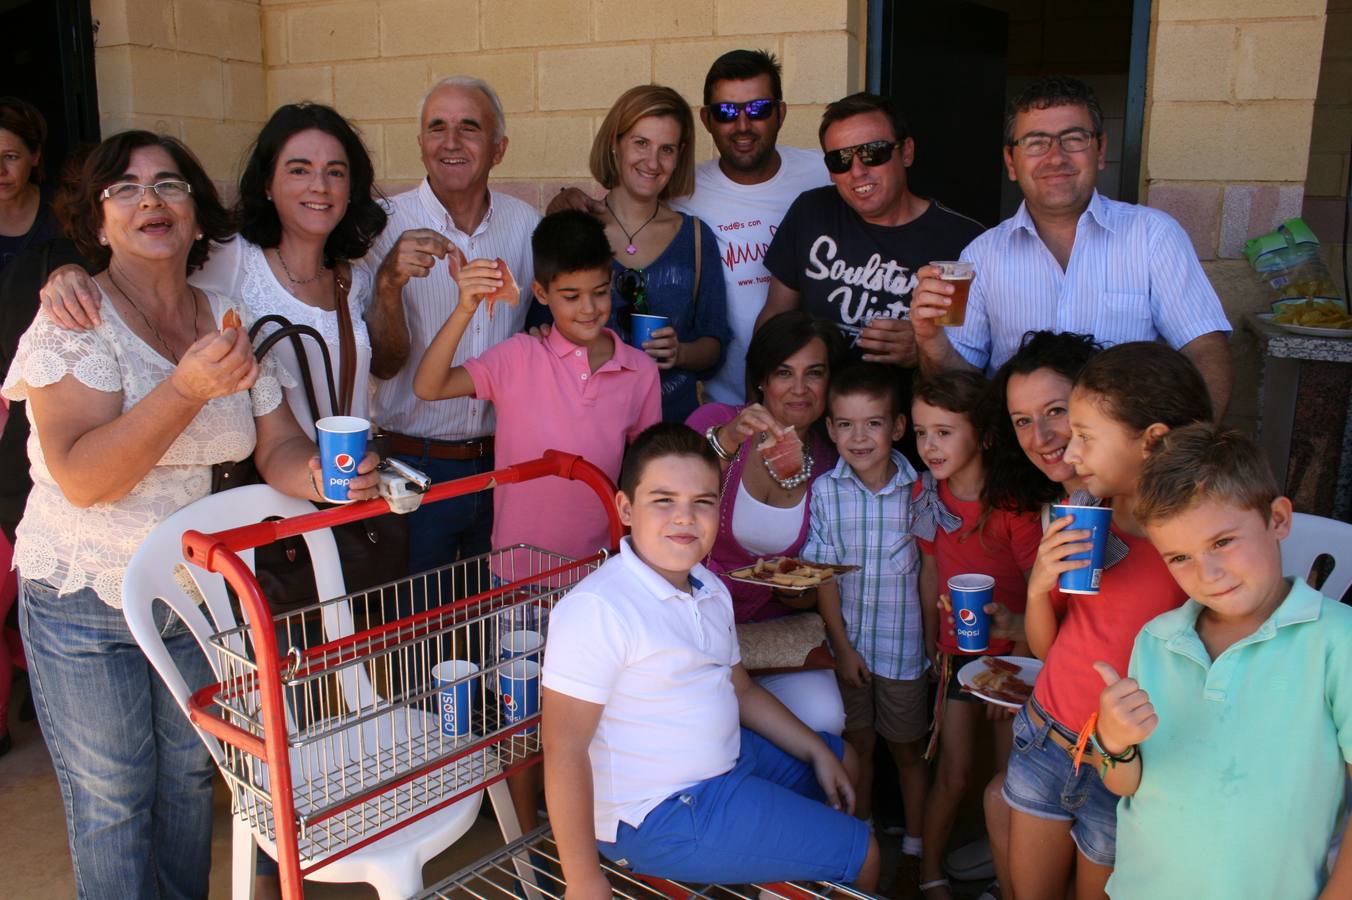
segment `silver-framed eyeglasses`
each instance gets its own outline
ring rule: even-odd
[[[113,184],[105,188],[100,195],[102,199],[109,199],[121,203],[136,203],[141,201],[145,191],[151,190],[163,201],[179,201],[189,196],[192,191],[191,186],[187,181],[176,180],[165,180],[152,184],[143,184],[135,182],[122,182]]]
[[[1065,130],[1055,135],[1042,132],[1032,132],[1009,143],[1011,147],[1021,147],[1025,155],[1032,157],[1042,156],[1050,151],[1053,141],[1057,141],[1064,153],[1076,153],[1085,151],[1090,147],[1096,135],[1087,129],[1077,127]]]

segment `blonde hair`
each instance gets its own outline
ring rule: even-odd
[[[642,119],[650,117],[672,117],[681,127],[681,140],[675,168],[669,181],[659,196],[661,200],[689,195],[694,189],[693,116],[689,105],[679,93],[672,88],[656,85],[640,85],[626,91],[617,100],[607,114],[594,139],[589,160],[590,173],[606,189],[614,188],[620,181],[615,155],[617,141]]]

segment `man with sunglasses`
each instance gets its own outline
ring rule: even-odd
[[[770,277],[763,261],[767,249],[791,202],[804,191],[830,183],[818,153],[776,144],[787,110],[783,99],[780,63],[768,51],[739,49],[724,54],[714,61],[706,76],[700,117],[720,156],[697,166],[694,194],[673,200],[671,207],[708,223],[718,241],[726,288],[728,318],[733,334],[721,369],[704,385],[709,400],[739,405],[746,403],[745,358],[757,317],[765,303]]]
[[[1231,326],[1184,230],[1163,211],[1107,199],[1096,191],[1097,174],[1106,166],[1102,113],[1091,87],[1069,77],[1044,77],[1031,84],[1012,101],[1006,118],[1004,157],[1009,178],[1019,184],[1025,200],[1014,216],[979,237],[961,255],[975,267],[964,326],[947,329],[932,324],[946,310],[953,288],[938,279],[936,268],[923,269],[911,313],[925,371],[965,368],[993,372],[1017,350],[1026,331],[1049,330],[1090,334],[1105,344],[1161,339],[1187,356],[1204,376],[1218,417],[1225,410],[1234,376],[1228,338]]]
[[[983,230],[979,223],[909,191],[907,170],[914,158],[915,144],[891,99],[862,91],[830,104],[822,116],[819,138],[833,185],[805,192],[791,205],[765,256],[772,279],[758,325],[784,310],[799,308],[836,323],[862,359],[913,368],[918,360],[909,314],[918,269],[935,259],[952,259]]]

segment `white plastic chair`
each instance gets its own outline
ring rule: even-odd
[[[215,531],[256,523],[270,517],[289,517],[315,511],[309,503],[285,496],[267,485],[250,485],[203,498],[168,517],[147,538],[130,561],[123,583],[124,614],[131,632],[187,716],[189,689],[168,653],[153,619],[154,601],[165,601],[185,622],[220,678],[218,655],[209,642],[211,635],[237,626],[223,577],[183,563],[180,538],[186,530]],[[422,866],[461,837],[474,824],[483,796],[479,791],[431,815],[414,822],[307,875],[307,880],[332,883],[366,882],[375,887],[382,900],[409,897],[423,890]],[[238,809],[232,816],[232,897],[238,900],[252,899],[257,847],[276,857],[275,842],[254,831]],[[319,598],[328,600],[346,594],[332,533],[325,529],[304,535],[313,562]],[[324,630],[329,640],[352,632],[351,610],[338,603],[325,613]],[[520,831],[503,781],[489,788],[505,832]],[[174,575],[181,564],[204,597],[211,621]],[[371,686],[345,680],[343,691],[350,706],[371,695]],[[198,733],[220,767],[226,760],[218,740],[198,728]],[[293,750],[292,770],[314,761],[301,759]],[[244,551],[240,556],[252,569],[253,551]],[[353,667],[352,680],[365,681],[360,667]],[[393,736],[379,735],[379,741],[386,744]]]
[[[1281,544],[1283,574],[1288,577],[1296,576],[1308,579],[1313,565],[1319,557],[1326,555],[1332,558],[1334,567],[1318,590],[1330,598],[1341,600],[1352,585],[1352,524],[1303,513],[1294,513],[1291,534]]]

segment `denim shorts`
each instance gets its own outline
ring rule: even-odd
[[[1072,822],[1070,834],[1080,852],[1093,863],[1112,867],[1115,857],[1116,813],[1118,797],[1106,788],[1094,766],[1082,763],[1077,774],[1069,753],[1050,738],[1048,733],[1053,727],[1073,741],[1078,736],[1052,720],[1033,699],[1028,704],[1035,707],[1045,723],[1039,728],[1034,727],[1026,706],[1019,711],[1012,723],[1013,742],[1004,782],[1003,797],[1012,808],[1038,818]]]
[[[827,806],[811,765],[794,758],[758,734],[742,728],[740,757],[732,770],[672,795],[647,814],[638,828],[621,821],[615,842],[597,841],[599,852],[621,867],[649,875],[706,884],[750,883],[798,880],[819,880],[850,883],[856,880],[869,850],[870,834],[867,823]],[[837,735],[818,734],[840,758],[845,744]]]

